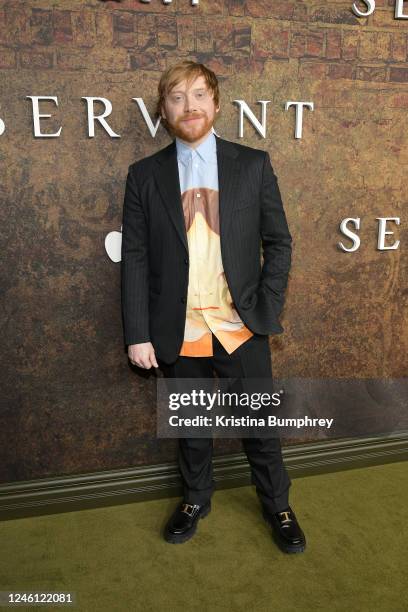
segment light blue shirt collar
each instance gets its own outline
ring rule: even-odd
[[[216,158],[216,141],[214,133],[211,131],[207,138],[197,147],[193,148],[187,145],[178,138],[176,136],[177,157],[183,164],[187,165],[191,157],[191,154],[198,154],[204,162],[208,162]]]

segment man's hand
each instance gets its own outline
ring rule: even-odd
[[[134,344],[128,346],[128,355],[130,360],[133,365],[136,365],[142,368],[149,369],[153,366],[157,368],[158,366],[155,355],[155,351],[151,342],[146,342],[144,343]]]

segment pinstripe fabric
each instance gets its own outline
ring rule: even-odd
[[[150,341],[149,330],[149,311],[148,298],[149,276],[148,253],[148,231],[147,222],[137,186],[130,168],[129,169],[126,183],[122,223],[121,276],[122,310],[126,344],[136,344]]]
[[[125,345],[152,341],[157,358],[168,364],[177,360],[184,340],[189,282],[189,249],[179,176],[176,143],[174,139],[169,145],[157,152],[130,165],[127,176],[123,209],[121,280],[122,310]],[[278,317],[282,311],[291,260],[291,240],[278,183],[267,152],[225,140],[215,135],[217,160],[220,244],[223,268],[231,297],[239,317],[250,332],[263,335],[283,333]]]

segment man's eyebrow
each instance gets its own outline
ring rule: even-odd
[[[171,94],[176,93],[184,93],[183,91],[179,90],[173,90],[169,93]],[[200,87],[202,88],[197,88],[192,91],[204,91],[207,89],[204,87]]]

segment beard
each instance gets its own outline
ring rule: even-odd
[[[167,121],[169,129],[173,135],[187,142],[194,142],[202,137],[210,131],[214,123],[215,118],[214,116],[211,120],[206,114],[200,113],[189,115],[192,117],[198,117],[197,121],[188,122],[184,122],[183,119],[186,119],[188,116],[183,117],[172,124]]]

